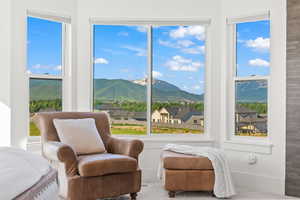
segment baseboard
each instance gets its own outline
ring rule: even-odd
[[[235,185],[240,188],[246,188],[252,191],[256,191],[259,192],[276,194],[283,195],[285,194],[285,180],[261,175],[247,173],[243,172],[238,172],[236,171],[232,173]]]

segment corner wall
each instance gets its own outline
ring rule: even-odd
[[[28,104],[29,100],[29,92],[27,68],[27,35],[26,37],[27,29],[27,10],[29,9],[42,12],[71,16],[75,18],[76,12],[76,0],[42,0],[44,1],[36,0],[11,0],[11,18],[8,23],[11,27],[11,41],[9,45],[11,54],[10,63],[10,76],[9,74],[10,82],[8,83],[10,94],[10,101],[9,99],[11,119],[10,129],[11,140],[9,145],[26,148],[28,134],[29,124],[28,114],[29,112]]]
[[[270,126],[270,141],[273,145],[271,153],[256,153],[259,141],[255,141],[251,144],[246,141],[238,143],[239,147],[234,150],[231,150],[235,144],[226,144],[226,116],[227,95],[223,87],[219,92],[222,94],[221,103],[221,125],[219,130],[221,142],[221,146],[227,153],[233,172],[236,185],[252,189],[256,191],[268,192],[284,194],[285,178],[285,136],[286,132],[285,125],[286,92],[285,88],[286,84],[286,61],[285,57],[286,53],[286,0],[250,0],[246,1],[236,0],[222,0],[221,24],[220,29],[221,39],[219,48],[222,52],[220,70],[222,74],[221,85],[226,85],[226,68],[230,67],[228,64],[227,50],[228,52],[227,37],[227,31],[226,18],[248,16],[267,11],[271,11],[271,62],[270,97],[269,103],[272,110],[272,117],[269,118],[268,122]],[[257,163],[253,165],[248,164],[248,156],[255,155],[257,158]]]
[[[10,111],[11,113],[10,107],[11,103],[10,102],[10,77],[11,55],[11,0],[0,0],[0,7],[1,8],[0,15],[0,25],[1,29],[0,34],[0,58],[1,62],[0,73],[0,117],[1,124],[0,129],[1,137],[0,142],[0,146],[9,146],[11,143],[11,128]]]

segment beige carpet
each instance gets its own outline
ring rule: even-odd
[[[138,195],[137,200],[216,200],[217,198],[212,197],[210,193],[204,192],[181,192],[177,193],[175,199],[173,198],[168,198],[168,193],[163,188],[161,184],[157,183],[153,183],[149,184],[145,184],[142,188],[142,190]],[[285,196],[271,194],[259,192],[252,191],[245,189],[238,189],[238,195],[231,199],[234,200],[293,200],[300,200],[300,198],[289,197]],[[115,198],[111,198],[101,199],[102,200],[130,200],[129,194],[124,196]]]

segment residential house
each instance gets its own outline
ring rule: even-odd
[[[204,122],[203,113],[195,110],[189,107],[163,107],[162,109],[156,110],[152,113],[152,122],[157,123],[177,124],[182,124],[199,125],[204,126]]]

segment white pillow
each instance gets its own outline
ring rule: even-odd
[[[60,141],[65,144],[70,145],[77,154],[81,154],[102,153],[106,151],[106,150],[102,140],[96,128],[95,119],[91,118],[87,118],[83,119],[54,119],[53,122],[58,134]]]

